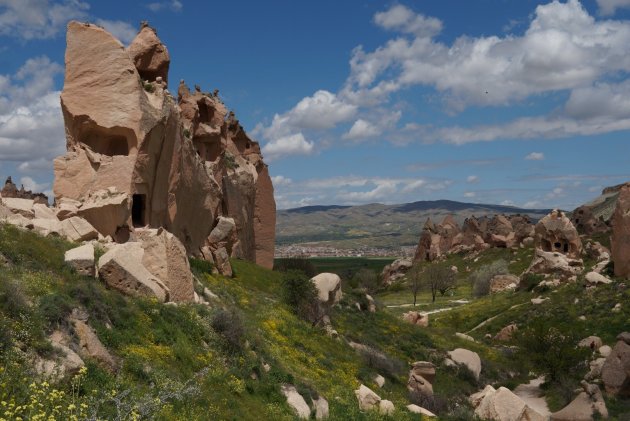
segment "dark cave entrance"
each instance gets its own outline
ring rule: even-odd
[[[142,194],[133,194],[132,199],[132,222],[134,227],[141,227],[146,225],[145,217],[146,201],[146,195]]]

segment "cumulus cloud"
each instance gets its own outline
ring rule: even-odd
[[[476,197],[476,192],[470,191],[466,192],[464,192],[464,197],[467,198],[472,198]]]
[[[284,186],[289,185],[292,183],[292,179],[290,178],[285,177],[281,175],[277,175],[279,176],[272,176],[271,179],[274,186]]]
[[[314,143],[307,141],[302,133],[295,134],[277,138],[268,143],[262,148],[262,152],[267,160],[269,161],[283,157],[294,155],[308,155],[312,153],[314,148]]]
[[[52,168],[52,159],[65,151],[65,136],[59,100],[59,92],[54,90],[54,77],[62,72],[62,68],[59,64],[52,62],[45,56],[29,59],[14,75],[1,75],[0,80],[4,81],[0,94],[0,161],[11,161],[17,163],[19,171],[28,177],[35,173],[49,172]]]
[[[626,8],[630,8],[630,0],[596,0],[599,8],[599,13],[602,15],[614,15],[617,9]]]
[[[127,45],[134,39],[138,32],[137,28],[126,22],[118,20],[111,20],[97,19],[95,23],[103,27],[122,42]]]
[[[533,152],[529,154],[523,159],[528,160],[538,161],[546,159],[545,158],[544,153],[540,152]]]
[[[51,1],[45,0],[0,0],[0,34],[25,39],[25,40],[50,38],[56,36],[64,27],[67,21],[73,19],[85,19],[90,5],[85,2],[77,0]]]
[[[383,12],[376,13],[374,17],[374,22],[379,26],[385,29],[398,31],[406,33],[410,33],[421,38],[431,37],[441,32],[443,26],[441,20],[431,17],[426,17],[420,14],[416,14],[410,9],[403,5],[395,5],[388,10]]]
[[[343,139],[363,139],[379,135],[380,131],[376,126],[369,122],[363,119],[357,119],[350,129],[348,133],[344,134]]]
[[[479,177],[475,175],[471,175],[467,177],[467,183],[478,183],[479,181]]]
[[[183,8],[183,3],[179,0],[171,0],[169,1],[155,2],[147,4],[147,8],[154,12],[158,12],[167,9],[176,12],[180,12]]]
[[[23,185],[26,190],[30,190],[34,192],[40,192],[49,187],[51,183],[38,183],[32,178],[28,176],[24,176],[26,177],[21,177],[20,180],[21,185]]]

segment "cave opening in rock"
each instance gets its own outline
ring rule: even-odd
[[[133,194],[132,199],[132,222],[134,227],[141,227],[146,225],[145,218],[146,199],[146,195],[142,194]]]
[[[88,133],[83,137],[82,142],[95,152],[109,156],[121,155],[126,156],[129,154],[129,146],[127,138],[121,135],[115,135],[103,136],[102,134],[94,133]]]

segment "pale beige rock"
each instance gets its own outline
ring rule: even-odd
[[[385,379],[382,375],[378,374],[374,377],[374,381],[379,388],[382,388],[385,384]]]
[[[592,271],[594,272],[589,272],[585,277],[586,281],[590,284],[595,286],[599,284],[609,284],[613,281],[599,273]]]
[[[496,275],[490,280],[490,292],[493,293],[516,289],[520,281],[519,277],[515,275],[509,274],[502,274]]]
[[[140,242],[143,249],[142,263],[147,270],[169,289],[169,301],[180,303],[194,301],[194,291],[193,278],[184,246],[174,235],[163,229],[144,229],[135,229],[132,235],[132,240]]]
[[[589,372],[585,375],[584,379],[588,381],[593,381],[591,380],[599,379],[601,376],[602,369],[606,359],[605,357],[601,357],[589,362]]]
[[[50,335],[48,339],[53,347],[58,351],[59,356],[54,359],[40,359],[36,362],[35,367],[36,372],[49,378],[62,378],[66,376],[74,376],[85,364],[81,357],[69,347],[70,340],[64,332],[57,330]]]
[[[382,271],[381,276],[382,282],[387,285],[389,285],[397,280],[402,278],[408,271],[412,267],[413,263],[410,259],[398,259],[390,264],[385,266]]]
[[[555,252],[547,252],[536,248],[534,258],[525,273],[550,274],[567,279],[573,276],[580,274],[584,268],[582,259],[572,259],[561,253]]]
[[[43,236],[54,235],[62,235],[62,231],[63,232],[61,223],[57,219],[39,218],[34,218],[28,223],[27,228],[32,230]]]
[[[309,419],[311,412],[310,408],[302,396],[298,392],[295,386],[286,384],[281,386],[281,390],[282,394],[286,397],[288,405],[293,409],[297,416],[301,419]]]
[[[613,230],[611,238],[611,254],[614,265],[615,276],[626,279],[630,279],[630,243],[630,183],[626,183],[620,190],[612,220],[612,224]]]
[[[548,215],[542,218],[535,226],[535,246],[545,252],[551,252],[560,253],[572,259],[579,259],[582,249],[581,241],[577,231],[571,222],[562,211],[554,210]]]
[[[63,220],[77,215],[78,209],[82,202],[67,198],[61,198],[57,200],[56,207],[54,210],[56,216],[59,220]]]
[[[478,381],[482,369],[481,364],[481,360],[478,354],[472,351],[466,349],[460,348],[448,352],[449,358],[458,364],[466,366]]]
[[[518,328],[516,324],[511,324],[507,326],[506,326],[499,331],[495,336],[494,338],[495,340],[504,341],[508,341],[512,339],[513,334],[517,331],[518,331]]]
[[[234,274],[230,263],[229,256],[226,249],[223,246],[214,252],[214,257],[215,263],[220,273],[228,277],[230,277]]]
[[[476,342],[474,338],[466,334],[458,332],[456,332],[455,335],[457,337],[464,340],[471,342]]]
[[[117,192],[115,188],[110,190],[100,190],[90,193],[77,211],[77,215],[83,218],[96,228],[97,231],[104,236],[108,236],[116,237],[118,229],[127,225],[130,217],[130,202],[128,194]]]
[[[432,384],[434,381],[436,372],[435,369],[435,365],[429,362],[419,361],[419,362],[414,362],[410,371],[407,385],[407,389],[411,392],[415,392],[428,397],[433,396],[433,389]]]
[[[148,81],[154,81],[160,77],[166,84],[168,81],[168,72],[170,64],[170,57],[167,48],[158,38],[155,29],[147,25],[142,27],[140,31],[136,36],[127,49],[128,52],[141,78]]]
[[[602,368],[601,375],[606,392],[611,395],[626,397],[630,396],[630,345],[625,341],[620,339],[615,345],[607,358]]]
[[[387,400],[381,400],[379,403],[379,413],[383,415],[390,416],[394,414],[395,410],[394,404],[391,401]]]
[[[583,381],[582,384],[584,391],[579,393],[577,397],[568,405],[560,411],[556,412],[551,415],[551,421],[590,421],[594,419],[593,415],[597,413],[604,419],[608,418],[608,412],[600,390],[598,386],[592,384],[588,384]]]
[[[34,218],[43,219],[51,219],[57,221],[59,221],[53,209],[44,204],[38,203],[34,203],[32,209],[34,214]]]
[[[235,223],[233,218],[228,218],[220,216],[216,225],[211,232],[208,240],[212,243],[217,243],[225,241],[229,238],[235,228]]]
[[[607,345],[602,345],[598,350],[599,353],[604,357],[608,357],[612,351],[612,349],[611,347]]]
[[[428,327],[429,323],[429,314],[419,312],[415,311],[410,311],[403,314],[402,318],[407,322],[413,324],[423,327]]]
[[[524,403],[525,402],[505,387],[501,387],[496,390],[483,390],[486,392],[481,400],[475,410],[475,415],[484,420],[503,421],[544,421],[547,419]]]
[[[169,292],[167,288],[163,283],[144,267],[142,263],[144,251],[140,242],[129,242],[128,243],[115,245],[108,252],[101,256],[98,262],[98,269],[99,277],[109,286],[127,295],[143,297],[154,297],[161,302],[166,302],[169,298]]]
[[[65,252],[64,259],[66,264],[67,264],[75,269],[78,274],[95,277],[95,251],[94,246],[90,243],[89,243],[82,246],[71,249]]]
[[[9,209],[12,213],[19,214],[25,217],[30,218],[34,218],[34,212],[33,208],[34,204],[34,200],[30,199],[14,198],[7,198],[5,197],[1,199],[4,206]]]
[[[84,357],[91,357],[97,361],[110,371],[113,372],[117,370],[118,366],[116,362],[109,352],[102,343],[92,328],[83,321],[74,319],[73,322],[74,329],[79,339],[80,354]]]
[[[496,389],[490,385],[486,385],[486,387],[482,390],[473,394],[469,397],[469,400],[473,408],[477,408],[483,400],[485,396],[496,392]]]
[[[589,348],[592,350],[599,349],[603,344],[603,343],[600,337],[596,336],[589,336],[579,341],[578,346],[583,347]]]
[[[319,301],[328,305],[333,305],[339,302],[342,298],[341,285],[341,279],[338,274],[330,273],[320,273],[312,278],[311,281],[315,286],[317,288]]]
[[[364,411],[369,410],[377,409],[381,398],[369,388],[362,384],[361,383],[360,388],[354,391],[354,392],[358,400],[360,410]]]
[[[424,408],[414,404],[410,404],[405,407],[412,413],[419,414],[420,414],[424,416],[425,417],[437,417],[435,414],[428,410]]]
[[[321,396],[317,398],[319,399],[311,400],[315,414],[315,418],[319,420],[329,418],[329,405],[327,400]]]
[[[61,221],[61,230],[64,236],[73,241],[86,241],[98,238],[98,232],[91,224],[78,216],[75,216]]]

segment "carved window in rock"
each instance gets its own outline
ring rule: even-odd
[[[123,135],[105,134],[94,131],[84,134],[80,141],[89,147],[92,151],[109,156],[125,156],[129,155],[130,146],[127,138]]]
[[[146,220],[145,216],[146,210],[146,195],[142,194],[133,194],[132,199],[132,222],[134,227],[141,227],[146,225]]]

